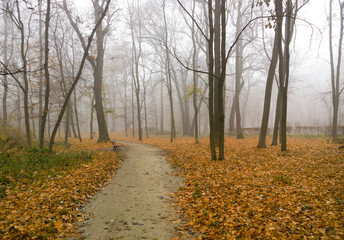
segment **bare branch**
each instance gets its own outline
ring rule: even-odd
[[[209,40],[208,38],[202,29],[194,18],[183,5],[180,1],[181,0],[177,0],[177,1],[181,7],[187,14],[195,24],[201,33],[204,37],[205,39]]]

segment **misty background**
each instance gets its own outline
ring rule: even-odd
[[[185,68],[192,67],[192,59],[195,52],[192,37],[196,44],[197,70],[207,72],[206,41],[185,10],[191,12],[194,5],[194,18],[201,28],[206,29],[205,18],[203,10],[205,1],[182,1],[184,9],[174,0],[129,0],[127,1],[112,1],[108,13],[103,22],[103,26],[108,28],[104,38],[104,63],[102,83],[102,97],[106,124],[109,132],[126,131],[126,135],[136,135],[137,121],[137,106],[140,104],[142,124],[150,134],[161,134],[170,130],[171,122],[171,104],[173,108],[177,135],[193,135],[193,95],[195,94],[200,108],[198,122],[199,134],[208,134],[209,130],[207,96],[207,75],[199,72],[197,90],[193,90],[193,72]],[[329,1],[310,0],[299,12],[295,24],[295,32],[291,43],[290,80],[288,95],[288,126],[321,127],[331,126],[332,117],[331,82],[329,56],[329,34],[328,29]],[[39,1],[15,1],[7,0],[1,3],[0,48],[0,59],[4,64],[6,51],[8,69],[1,65],[2,72],[14,72],[23,66],[20,56],[20,32],[16,26],[17,8],[19,7],[24,28],[26,57],[28,66],[30,123],[33,134],[37,137],[39,129],[39,95],[40,79],[44,74],[39,60],[42,50],[39,36],[44,37],[44,28],[38,22],[44,22],[46,4],[43,2],[39,16]],[[244,46],[242,54],[243,61],[242,86],[240,97],[241,127],[248,130],[244,134],[260,133],[253,129],[260,128],[262,116],[266,81],[273,44],[274,29],[265,26],[269,23],[267,18],[261,18],[252,22],[239,38]],[[62,1],[54,0],[51,4],[51,11],[49,39],[49,65],[51,91],[46,134],[50,134],[61,107],[66,90],[75,76],[83,53],[81,42],[69,21]],[[87,61],[70,103],[71,112],[69,117],[63,119],[58,134],[63,135],[62,127],[69,128],[70,134],[76,136],[76,123],[80,123],[81,134],[92,137],[98,134],[97,116],[94,109],[93,76],[92,66]],[[23,94],[20,89],[20,80],[23,76],[20,71],[15,74],[2,74],[0,89],[2,101],[0,105],[2,109],[7,105],[7,115],[0,111],[0,118],[15,126],[24,129],[24,117]],[[227,1],[227,47],[231,46],[237,37],[236,29],[239,5],[241,9],[241,21],[243,26],[256,16],[268,16],[273,4],[256,6],[257,1]],[[95,24],[92,1],[75,1],[66,2],[71,15],[86,40]],[[229,131],[229,121],[235,90],[235,68],[236,52],[232,50],[227,66],[225,85],[225,133]],[[269,128],[273,127],[278,89],[275,80],[273,88],[269,124]],[[337,1],[334,2],[334,40],[339,38],[339,7]],[[340,97],[338,125],[344,126],[344,111]],[[91,58],[96,58],[97,47],[94,39],[90,51]],[[140,88],[138,103],[135,93],[135,84],[139,84]],[[172,96],[172,104],[168,96],[170,89]],[[166,63],[167,51],[171,62]],[[9,90],[4,101],[5,89]],[[167,82],[169,73],[172,81]],[[8,11],[14,11],[12,18]],[[167,63],[170,72],[166,74]],[[7,75],[7,85],[3,82]],[[79,116],[76,120],[76,108]],[[344,75],[342,67],[340,76]],[[341,82],[343,87],[343,76]]]

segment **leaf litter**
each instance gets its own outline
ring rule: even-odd
[[[169,139],[159,138],[144,139],[144,143],[154,144],[167,151],[168,159],[172,166],[178,168],[181,176],[185,178],[185,184],[174,196],[179,207],[179,213],[186,221],[179,231],[179,240],[186,236],[190,237],[190,232],[200,232],[202,236],[194,237],[200,239],[344,239],[344,151],[325,139],[289,138],[288,142],[290,151],[281,152],[279,147],[269,147],[261,150],[256,147],[257,137],[249,137],[243,140],[237,140],[233,138],[226,138],[225,145],[225,161],[210,161],[209,139],[201,139],[198,145],[194,144],[194,139],[190,138],[177,139],[172,143],[168,143]]]

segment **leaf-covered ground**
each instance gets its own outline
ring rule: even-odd
[[[158,138],[149,138],[142,142],[154,144],[168,151],[168,158],[172,166],[179,168],[182,176],[186,178],[185,185],[175,196],[180,209],[181,216],[187,220],[180,233],[180,238],[184,234],[192,235],[191,231],[202,233],[200,239],[344,239],[344,150],[324,139],[289,138],[288,142],[289,152],[281,153],[279,147],[269,147],[265,149],[256,149],[257,138],[249,138],[242,140],[238,140],[231,138],[226,138],[226,160],[213,162],[209,158],[208,139],[202,139],[199,145],[195,145],[193,139],[178,139],[171,144],[168,139]]]
[[[63,152],[87,152],[92,153],[94,157],[89,161],[83,161],[80,159],[81,164],[75,164],[71,166],[60,167],[56,169],[41,169],[30,174],[26,174],[24,170],[31,171],[28,167],[21,170],[21,177],[15,176],[12,170],[6,178],[10,187],[7,187],[5,194],[0,200],[0,239],[55,239],[67,237],[74,232],[74,222],[82,219],[82,213],[80,207],[89,196],[102,187],[113,174],[119,165],[121,157],[119,154],[111,151],[98,151],[101,149],[110,147],[110,143],[98,144],[94,141],[84,140],[82,144],[74,141],[70,147],[64,147],[60,146],[56,147],[57,154]],[[5,169],[0,169],[0,172]],[[16,181],[12,182],[14,178]]]

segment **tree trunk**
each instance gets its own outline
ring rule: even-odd
[[[135,111],[134,96],[134,77],[133,75],[132,82],[132,95],[131,93],[132,97],[131,101],[132,103],[132,135],[133,139],[135,136]]]
[[[50,84],[49,63],[49,36],[50,16],[50,7],[51,3],[50,0],[47,0],[47,10],[45,24],[45,33],[44,60],[45,84],[45,89],[44,104],[42,116],[40,129],[39,140],[40,148],[43,148],[44,144],[44,135],[47,116],[49,109],[50,88]]]
[[[273,49],[272,56],[268,72],[266,87],[265,91],[264,106],[262,119],[259,138],[258,146],[256,147],[261,148],[266,148],[266,140],[268,124],[269,116],[271,101],[271,95],[273,83],[273,81],[275,74],[276,67],[278,59],[277,38],[277,30],[275,33],[275,37]]]
[[[332,10],[333,0],[328,3],[330,4],[329,9],[329,44],[330,56],[331,78],[332,100],[333,113],[332,124],[332,138],[334,139],[338,138],[338,121],[340,96],[344,88],[340,89],[340,79],[341,69],[342,51],[344,23],[344,2],[338,1],[340,5],[340,30],[338,42],[338,51],[336,71],[335,72],[335,67],[333,49],[334,48],[333,43],[333,31],[332,14]]]
[[[214,26],[214,72],[215,76],[214,81],[214,106],[214,131],[215,143],[218,148],[220,145],[220,124],[219,100],[220,96],[218,95],[221,89],[219,89],[219,84],[221,72],[221,17],[221,0],[215,0],[215,3]]]
[[[94,103],[95,99],[94,98],[94,93],[92,96],[91,105],[90,120],[90,139],[93,139],[95,134],[94,133],[93,123],[94,119]]]
[[[68,102],[66,113],[65,120],[66,118],[65,123],[65,135],[64,144],[66,145],[68,142],[68,138],[70,135],[70,109],[69,104]]]
[[[39,106],[39,115],[38,113],[39,119],[39,124],[38,122],[39,130],[38,128],[39,133],[38,133],[40,145],[41,145],[41,129],[42,125],[43,107],[43,70],[42,72],[43,66],[43,52],[44,54],[43,41],[42,34],[43,30],[42,21],[43,23],[42,16],[42,1],[40,0],[36,0],[38,1],[39,21],[39,66],[40,70],[39,79],[39,90],[38,94]]]
[[[213,33],[214,35],[213,21],[212,4],[212,0],[208,0],[208,13],[209,29],[208,50],[208,73],[209,71],[208,78],[209,90],[208,94],[209,94],[208,98],[209,104],[209,121],[210,139],[211,159],[213,160],[217,160],[215,139],[214,118],[214,81],[213,77],[214,69],[214,55],[213,50],[214,38]]]
[[[277,146],[278,144],[279,131],[280,127],[281,111],[281,95],[279,90],[278,93],[276,105],[275,118],[273,133],[273,137],[271,145],[273,146]]]
[[[221,25],[222,29],[221,38],[221,76],[219,80],[219,87],[218,91],[219,101],[218,107],[219,113],[219,154],[218,160],[220,160],[220,161],[225,159],[224,154],[224,128],[225,124],[224,91],[224,87],[226,75],[226,14],[225,1],[227,0],[222,0],[221,7]]]
[[[142,141],[142,134],[141,103],[140,96],[141,90],[140,83],[139,68],[139,64],[142,52],[141,43],[142,45],[141,36],[141,20],[139,11],[139,7],[138,5],[139,25],[138,42],[138,46],[136,46],[136,42],[134,34],[134,21],[133,16],[134,12],[130,12],[130,25],[132,44],[132,72],[133,84],[136,100],[137,113],[138,133],[138,137],[139,141]],[[134,131],[133,134],[134,136]]]
[[[160,135],[164,135],[164,102],[163,83],[161,83],[160,98]]]
[[[242,89],[244,85],[244,82],[242,81],[243,67],[243,53],[244,55],[242,39],[241,41],[240,38],[237,42],[235,47],[236,55],[235,70],[236,68],[235,75],[235,101],[233,101],[235,107],[236,123],[236,135],[237,139],[242,139],[244,138],[241,125],[240,99],[240,94]],[[238,5],[238,10],[236,24],[236,36],[239,36],[240,32],[242,29],[242,25],[241,20],[242,22],[241,4]]]
[[[170,142],[174,142],[173,141],[176,137],[176,133],[174,115],[173,103],[172,92],[172,81],[171,66],[171,62],[169,57],[168,46],[169,39],[168,34],[168,32],[165,8],[165,0],[163,2],[163,11],[164,25],[164,29],[165,37],[164,35],[165,49],[166,67],[165,71],[166,77],[166,84],[168,92],[169,100],[170,103],[171,123]]]
[[[94,87],[95,107],[97,119],[99,135],[98,138],[98,142],[106,142],[110,140],[109,136],[103,107],[102,90],[103,77],[104,55],[104,36],[106,35],[107,31],[103,29],[101,21],[96,31],[96,35],[97,55],[95,62],[96,63],[94,71]],[[94,0],[93,2],[95,17],[95,24],[99,21],[103,10],[101,4],[99,0]]]
[[[75,115],[76,123],[78,134],[79,141],[82,142],[81,134],[80,129],[79,119],[78,115],[77,106],[76,89],[74,92],[74,107]],[[73,80],[74,78],[74,66],[73,68]]]
[[[104,9],[102,12],[98,22],[97,22],[95,27],[88,38],[88,40],[87,44],[84,49],[84,53],[82,58],[81,61],[78,72],[67,94],[61,110],[58,116],[58,118],[54,127],[49,143],[49,150],[52,151],[56,134],[62,119],[67,106],[69,100],[75,88],[75,87],[79,80],[81,76],[84,65],[87,57],[88,57],[88,53],[94,36],[96,30],[99,26],[106,14],[108,10],[111,0],[108,0]],[[64,6],[66,10],[66,0],[64,0]],[[68,16],[68,18],[71,18],[70,13]],[[65,12],[69,13],[68,10]]]
[[[193,72],[193,97],[194,117],[194,130],[195,144],[199,144],[199,138],[198,133],[199,135],[198,128],[198,105],[197,101],[198,83],[198,74],[195,72]],[[193,57],[192,59],[193,69],[196,69],[197,63],[197,59],[198,53],[196,45],[195,36],[195,24],[193,20],[192,22],[192,33],[193,53]],[[195,4],[195,0],[193,3],[192,16],[194,19],[195,8],[196,2]]]
[[[147,111],[146,96],[146,87],[145,85],[144,93],[143,98],[144,96],[144,108],[145,122],[145,126],[146,138],[149,138],[148,130],[147,117]]]
[[[125,90],[124,88],[125,93],[123,94],[125,94],[124,105],[124,119],[125,131],[127,137],[128,135],[128,117],[127,113],[128,109],[128,105],[127,88],[127,83],[128,79],[127,75],[127,71],[125,71],[125,77],[124,75],[125,83]]]
[[[235,95],[237,94],[235,92],[232,104],[230,113],[229,118],[229,134],[230,136],[234,136],[235,134],[235,119],[236,107],[235,109],[236,104],[237,103],[235,103],[237,99]]]
[[[8,88],[8,81],[7,74],[4,74],[3,79],[3,89],[4,87],[2,101],[3,118],[4,122],[3,123],[5,126],[6,128],[8,118],[7,109]],[[4,41],[3,45],[4,51],[4,62],[5,66],[9,66],[8,51],[8,16],[5,10],[4,12],[3,12],[4,30]]]

